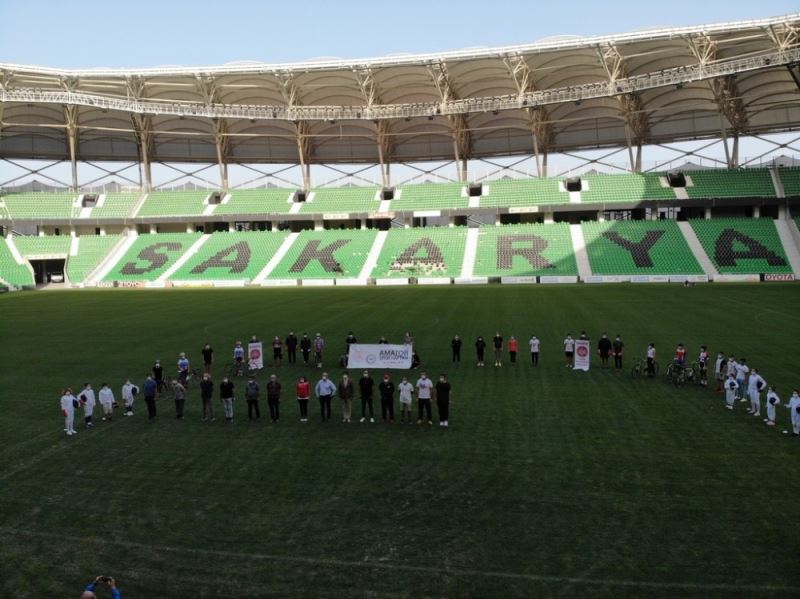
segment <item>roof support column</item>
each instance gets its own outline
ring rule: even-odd
[[[144,178],[144,191],[148,192],[152,191],[152,173],[150,160],[151,156],[150,152],[152,145],[151,116],[145,115],[131,114],[131,120],[139,148],[140,158],[140,178]]]
[[[77,192],[78,188],[77,153],[77,130],[78,106],[65,106],[64,110],[70,156],[71,168],[71,191]]]

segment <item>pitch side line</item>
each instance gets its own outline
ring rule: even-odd
[[[367,567],[377,569],[454,576],[466,576],[544,582],[637,588],[700,590],[747,591],[800,592],[800,587],[777,585],[748,585],[719,583],[663,582],[567,577],[496,571],[473,570],[458,568],[445,568],[364,561],[355,561],[306,557],[286,556],[258,553],[235,552],[123,541],[115,541],[90,537],[38,532],[0,527],[0,535],[17,535],[50,539],[66,540],[75,543],[93,543],[149,551],[169,552],[219,557],[332,566],[339,567],[362,568]]]

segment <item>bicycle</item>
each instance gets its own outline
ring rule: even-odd
[[[223,374],[229,378],[228,379],[240,376],[245,376],[249,377],[256,376],[261,369],[256,367],[250,363],[240,362],[227,363],[223,369]]]
[[[664,380],[671,383],[676,386],[681,386],[688,382],[694,382],[696,372],[691,366],[689,367],[683,366],[677,362],[673,361],[666,368],[664,376]]]
[[[202,372],[199,368],[190,367],[186,373],[180,372],[177,373],[176,380],[180,381],[183,385],[185,387],[188,389],[190,382],[194,379],[198,379],[202,376]]]
[[[648,371],[647,362],[646,358],[642,358],[637,361],[632,368],[631,372],[631,376],[634,378],[644,377],[648,376]],[[657,361],[653,363],[654,376],[657,376],[659,372],[659,364]]]

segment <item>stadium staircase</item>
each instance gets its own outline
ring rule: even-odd
[[[570,235],[579,277],[584,280],[592,276],[592,270],[587,251],[583,230],[580,224],[572,224],[570,227]]]
[[[694,230],[689,222],[683,221],[677,223],[692,253],[704,272],[712,279],[718,276],[719,272],[714,264],[709,257]]]
[[[478,249],[479,231],[477,227],[467,229],[466,244],[464,254],[460,276],[466,279],[473,277],[476,258]]]
[[[155,283],[160,284],[170,279],[171,276],[196,254],[200,251],[204,244],[211,240],[212,236],[210,235],[200,235],[198,239],[179,257],[173,262],[174,263],[156,279]]]
[[[113,266],[127,253],[130,248],[136,241],[138,234],[136,231],[130,231],[126,230],[119,237],[115,244],[109,251],[86,276],[83,282],[86,285],[93,285],[104,279]],[[71,281],[74,283],[79,283],[79,281]]]
[[[265,266],[252,281],[255,284],[263,284],[277,266],[277,265],[281,263],[298,238],[301,233],[290,233],[282,242],[278,249]]]
[[[779,219],[774,221],[777,232],[789,263],[796,279],[800,279],[800,253],[798,249],[800,246],[800,233],[794,221],[782,219]]]
[[[390,231],[379,231],[367,257],[366,261],[359,274],[358,279],[364,281],[366,281],[376,267],[378,262],[379,257],[385,244],[385,243]]]

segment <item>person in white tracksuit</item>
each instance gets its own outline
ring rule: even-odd
[[[795,388],[787,406],[790,411],[793,431],[792,435],[796,437],[800,436],[800,394]]]
[[[79,401],[83,406],[85,423],[87,428],[91,428],[95,425],[92,420],[93,416],[93,411],[96,404],[95,394],[94,391],[89,383],[85,383],[84,388],[78,397]]]
[[[734,374],[730,374],[728,378],[725,383],[726,403],[726,408],[733,411],[733,407],[736,397],[736,393],[739,387]]]
[[[740,402],[745,402],[746,400],[745,395],[747,378],[750,370],[746,363],[746,358],[740,358],[736,365],[736,380],[739,386],[737,394]]]
[[[774,387],[770,386],[767,393],[766,400],[767,418],[764,420],[768,426],[775,426],[775,417],[776,413],[775,410],[776,406],[780,405],[780,399]]]
[[[103,410],[103,414],[102,421],[110,421],[113,417],[113,413],[114,397],[113,392],[106,383],[102,383],[101,388],[98,394],[99,401]]]
[[[68,436],[71,436],[77,434],[74,428],[74,409],[75,411],[74,403],[76,399],[72,394],[71,388],[66,388],[63,392],[60,402],[62,414],[65,419],[65,431]]]
[[[751,408],[747,411],[754,416],[760,416],[760,393],[766,386],[765,380],[761,377],[756,368],[752,368],[748,380],[748,387],[747,389]]]
[[[138,387],[131,383],[131,382],[128,378],[122,388],[121,393],[125,408],[125,416],[133,416],[133,405],[135,397],[139,390]]]

